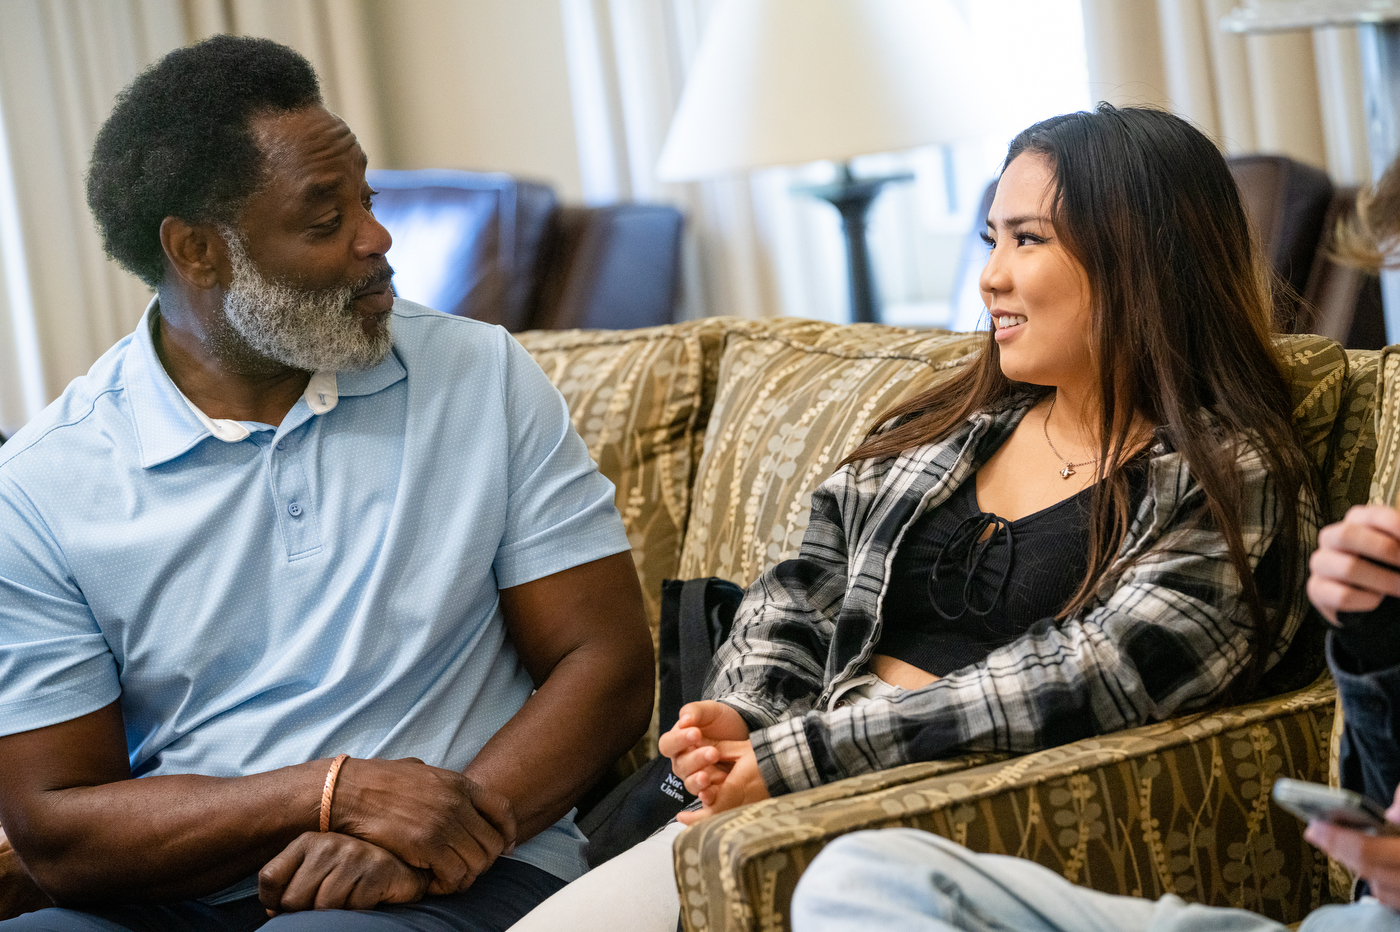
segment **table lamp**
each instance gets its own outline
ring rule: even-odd
[[[825,160],[837,162],[837,178],[832,184],[797,189],[829,201],[840,211],[846,239],[852,316],[857,321],[878,321],[879,312],[865,231],[868,209],[884,184],[911,179],[909,174],[854,178],[848,162],[857,155],[907,149],[976,135],[988,126],[978,75],[987,68],[1013,67],[1014,63],[977,60],[967,24],[947,0],[720,0],[713,12],[686,83],[657,166],[658,178],[667,182],[690,181],[724,173]]]

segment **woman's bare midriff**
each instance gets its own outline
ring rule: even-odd
[[[887,683],[907,689],[917,689],[936,681],[940,678],[902,660],[887,655],[873,654],[868,663],[868,670]]]

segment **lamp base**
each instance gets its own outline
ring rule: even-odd
[[[869,208],[885,184],[911,181],[914,175],[907,173],[871,178],[854,179],[848,163],[838,165],[838,177],[835,182],[824,185],[794,187],[795,191],[826,200],[840,212],[847,248],[849,290],[852,319],[856,322],[880,322],[880,305],[876,291],[866,233]]]

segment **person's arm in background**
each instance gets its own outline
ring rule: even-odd
[[[1351,508],[1342,521],[1324,528],[1319,535],[1319,547],[1311,559],[1308,593],[1314,605],[1333,626],[1328,636],[1328,661],[1340,693],[1345,721],[1341,752],[1342,784],[1390,807],[1387,819],[1400,823],[1400,679],[1400,512],[1387,506],[1371,505]],[[1400,838],[1370,835],[1321,822],[1312,823],[1304,837],[1367,881],[1374,895],[1389,907],[1400,909]]]

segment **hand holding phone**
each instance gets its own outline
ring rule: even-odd
[[[1304,781],[1281,778],[1273,783],[1272,798],[1277,804],[1304,821],[1322,821],[1376,835],[1400,835],[1400,825],[1385,820],[1385,811],[1379,804],[1359,793]]]

